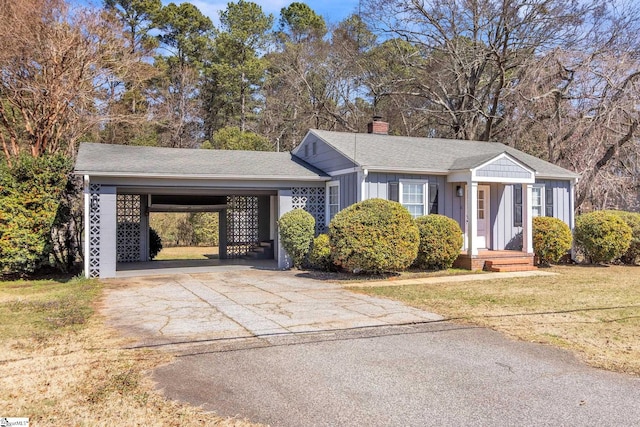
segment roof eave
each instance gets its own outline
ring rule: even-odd
[[[430,170],[422,168],[400,168],[394,167],[374,166],[370,166],[364,165],[360,167],[367,170],[370,172],[382,173],[380,172],[389,173],[406,173],[428,175],[446,175],[450,172],[447,170]]]
[[[136,178],[165,179],[169,178],[176,179],[215,180],[230,180],[253,181],[257,180],[278,181],[315,181],[319,182],[331,180],[330,176],[310,176],[306,177],[300,176],[281,176],[249,175],[242,176],[234,175],[199,175],[177,174],[156,174],[142,173],[120,172],[109,172],[91,171],[75,170],[73,174],[80,175],[85,175],[97,177],[122,178]]]

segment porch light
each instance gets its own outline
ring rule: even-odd
[[[464,194],[463,187],[459,185],[457,185],[456,188],[456,196],[459,197],[463,197]]]

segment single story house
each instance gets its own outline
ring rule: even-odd
[[[388,135],[388,123],[377,120],[369,123],[369,133],[356,133],[310,130],[292,153],[163,148],[82,143],[79,150],[74,172],[84,177],[85,209],[85,274],[89,277],[115,277],[118,263],[148,261],[149,212],[220,212],[220,259],[243,257],[260,245],[271,245],[279,267],[288,267],[290,260],[278,241],[277,218],[295,208],[303,208],[316,218],[316,233],[322,232],[336,213],[354,203],[373,197],[399,201],[414,216],[439,213],[457,220],[464,234],[464,248],[457,265],[470,269],[482,269],[487,261],[499,254],[524,258],[530,266],[532,259],[532,217],[541,215],[560,218],[572,228],[574,223],[574,188],[579,176],[575,173],[500,143],[396,136]]]

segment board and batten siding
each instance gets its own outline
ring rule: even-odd
[[[309,135],[295,151],[295,156],[323,171],[327,173],[353,168],[356,166],[354,162],[344,156],[315,135]]]
[[[445,176],[435,175],[402,174],[390,173],[370,172],[366,178],[365,187],[365,198],[380,198],[388,200],[389,183],[397,183],[402,180],[420,180],[425,181],[429,184],[437,184],[438,188],[438,213],[453,218],[463,227],[463,220],[464,212],[462,203],[464,198],[455,196],[456,185],[462,184],[448,183]]]
[[[357,194],[359,183],[358,174],[354,172],[353,173],[345,174],[332,177],[332,181],[339,181],[340,205],[340,210],[344,209],[349,206],[357,202]]]
[[[518,227],[514,226],[514,188],[520,184],[511,185],[491,184],[491,222],[493,229],[492,235],[493,241],[493,249],[500,250],[522,250],[522,227]],[[539,180],[533,185],[544,185],[545,189],[551,188],[553,193],[553,216],[570,225],[572,221],[573,214],[570,204],[570,195],[571,187],[569,181],[555,180]]]

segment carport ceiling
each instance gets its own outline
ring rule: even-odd
[[[149,207],[149,212],[207,212],[218,211],[228,208],[226,196],[187,195],[151,195],[151,203]]]

